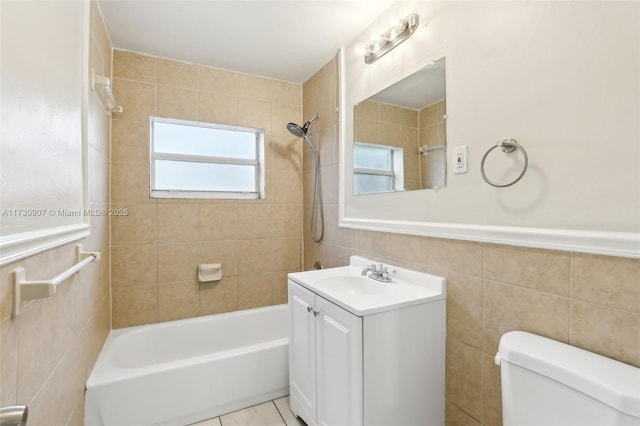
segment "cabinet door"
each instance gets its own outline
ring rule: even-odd
[[[289,280],[289,295],[290,317],[289,368],[290,392],[290,406],[292,411],[310,425],[316,425],[316,322],[314,314],[315,294]]]
[[[362,341],[362,318],[352,314],[332,303],[320,297],[316,297],[317,325],[317,411],[318,425],[332,426],[363,425]]]

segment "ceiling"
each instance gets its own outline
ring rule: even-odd
[[[392,4],[394,0],[334,0],[330,1],[300,0],[223,1],[215,0],[98,0],[114,48],[142,53],[299,83],[305,82],[335,55],[340,47],[350,44],[370,23]]]
[[[445,59],[441,58],[440,60],[430,63],[422,69],[375,94],[369,98],[388,104],[416,110],[420,110],[437,102],[445,99]]]

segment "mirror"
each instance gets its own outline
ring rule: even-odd
[[[446,135],[445,58],[441,58],[354,106],[354,139],[353,152],[354,194],[359,195],[387,192],[394,192],[429,188],[436,189],[444,187],[446,183]]]

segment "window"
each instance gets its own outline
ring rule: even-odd
[[[404,190],[403,161],[403,149],[391,146],[359,142],[354,143],[354,194],[366,194]]]
[[[150,193],[153,198],[218,198],[253,199],[264,198],[264,130],[258,129],[153,117],[150,121],[151,131],[151,172]]]

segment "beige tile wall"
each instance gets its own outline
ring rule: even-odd
[[[35,300],[23,304],[20,317],[12,321],[12,271],[19,266],[26,269],[28,280],[51,279],[73,264],[75,255],[75,242],[22,260],[0,268],[0,405],[29,404],[29,425],[82,425],[84,421],[84,386],[110,328],[109,262],[109,219],[104,216],[94,216],[90,218],[91,236],[81,242],[85,251],[101,251],[102,259],[87,266],[82,271],[59,286],[54,297]],[[91,209],[108,209],[109,121],[101,105],[90,98],[88,140],[89,201]],[[90,63],[97,73],[109,76],[111,68],[111,44],[96,2],[92,0],[90,16]]]
[[[125,111],[114,115],[112,123],[111,198],[113,207],[128,208],[129,216],[112,217],[112,295],[114,328],[164,321],[286,302],[286,273],[301,270],[302,259],[302,143],[285,129],[288,122],[302,122],[302,85],[129,52],[114,50],[114,92]],[[156,116],[264,128],[266,136],[266,200],[213,200],[153,199],[149,197],[149,116]],[[196,277],[197,264],[222,262],[223,278],[219,283],[198,284]]]
[[[525,330],[562,341],[640,367],[640,260],[480,243],[346,229],[338,228],[337,191],[337,121],[335,110],[337,103],[337,60],[332,60],[304,85],[304,115],[308,116],[318,111],[329,113],[319,121],[324,183],[326,229],[324,241],[320,244],[312,243],[305,226],[304,245],[304,265],[308,270],[317,259],[327,267],[346,265],[350,255],[356,254],[441,275],[447,278],[447,310],[446,417],[448,425],[501,425],[500,371],[493,361],[500,335],[511,330]],[[311,173],[305,166],[305,225],[308,219],[310,207]]]
[[[446,112],[445,100],[442,100],[422,109],[419,113],[419,144],[421,147],[426,145],[430,147],[441,146],[446,146],[446,124],[444,116]],[[446,163],[446,151],[433,151],[427,155],[420,155],[421,188],[434,188],[442,185],[446,177],[446,167],[442,167],[440,159],[444,157]]]

